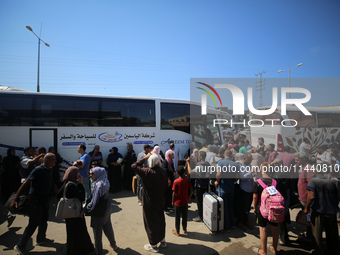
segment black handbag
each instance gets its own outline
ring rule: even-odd
[[[90,216],[103,217],[106,213],[109,207],[109,193],[106,193],[105,195],[99,198],[99,200],[95,206],[95,207],[92,211],[88,212],[85,213],[86,216]],[[90,196],[87,200],[85,208],[91,201],[92,199],[92,196]]]
[[[4,206],[12,213],[15,214],[19,214],[27,216],[29,216],[36,212],[37,210],[38,204],[37,200],[34,196],[30,195],[20,195],[18,199],[17,200],[17,208],[10,209],[10,205],[14,199],[14,198],[16,195],[16,193],[13,193],[9,198],[7,201]]]
[[[306,226],[309,226],[310,224],[310,222],[308,220],[307,214],[303,212],[305,211],[301,210],[300,210],[296,216],[296,223]]]

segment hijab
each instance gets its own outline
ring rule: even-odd
[[[127,147],[128,151],[133,150],[133,144],[131,143],[127,143]]]
[[[9,148],[7,151],[7,156],[11,156],[10,157],[12,156],[11,152],[16,149],[12,148]]]
[[[153,167],[159,166],[159,167],[161,166],[161,162],[160,158],[156,155],[151,155],[148,159],[148,166],[151,168],[155,168]]]
[[[163,161],[163,159],[160,154],[160,152],[161,148],[159,146],[155,146],[151,153],[151,154],[156,155],[160,158],[161,161]]]
[[[172,150],[168,150],[165,155],[165,158],[167,162],[168,166],[168,170],[170,171],[174,171],[173,166],[173,161],[171,157],[173,154],[174,156],[174,152]]]
[[[194,153],[198,152],[198,149],[194,148],[196,149],[193,149],[193,153],[190,155],[195,158],[196,162],[198,162],[198,153],[197,155]]]
[[[71,181],[73,182],[77,182],[79,170],[80,169],[74,166],[72,166],[70,167],[66,170],[64,177],[63,178],[64,183],[65,182]]]
[[[95,176],[95,179],[92,184],[92,192],[93,198],[95,193],[98,193],[98,196],[101,197],[107,193],[109,192],[110,185],[108,180],[107,178],[107,174],[105,168],[101,167],[94,167],[96,168],[92,168],[93,175]]]
[[[11,152],[14,150],[15,152],[15,148],[9,148],[7,151],[7,155],[8,156],[4,157],[3,162],[4,167],[13,167],[17,165],[20,161],[20,158],[18,156],[14,155],[13,156]]]
[[[108,157],[111,162],[118,162],[116,161],[120,158],[124,158],[123,157],[118,151],[118,148],[116,147],[112,147],[111,151],[113,151],[113,153],[109,154]]]

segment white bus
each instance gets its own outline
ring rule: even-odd
[[[311,144],[311,148],[312,152],[319,146],[324,144],[329,145],[335,141],[340,142],[340,106],[312,107],[305,107],[312,115],[305,115],[295,106],[287,107],[287,115],[281,115],[281,108],[277,107],[276,111],[270,115],[265,116],[253,115],[251,117],[251,123],[254,124],[251,128],[251,136],[252,144],[256,147],[259,136],[264,138],[265,145],[272,143],[275,145],[275,149],[279,152],[283,152],[284,146],[289,145],[292,153],[299,151],[299,147],[303,140],[303,138],[308,138]],[[260,125],[262,120],[264,123],[264,127],[253,127],[256,125]],[[265,110],[271,107],[262,107],[258,110]],[[270,119],[276,119],[279,121],[267,121]]]
[[[191,141],[206,142],[205,132],[212,133],[217,140],[222,137],[219,127],[213,127],[213,118],[221,118],[220,114],[226,113],[209,108],[207,116],[201,116],[199,105],[191,104],[186,100],[134,97],[123,97],[65,94],[44,93],[13,91],[0,91],[0,155],[5,156],[8,148],[15,148],[19,157],[23,154],[23,148],[28,146],[49,148],[51,146],[55,147],[64,160],[63,170],[80,157],[77,151],[78,144],[86,144],[86,152],[92,151],[95,145],[100,145],[104,163],[112,147],[116,147],[123,156],[126,152],[126,143],[132,143],[137,154],[143,150],[144,144],[159,145],[165,154],[169,141],[173,140],[176,145],[180,147],[182,158],[186,154],[189,148]],[[190,121],[194,130],[199,130],[204,132],[196,132],[190,135]],[[197,112],[198,117],[189,117],[193,112]]]

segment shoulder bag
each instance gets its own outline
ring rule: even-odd
[[[55,217],[58,218],[64,219],[69,218],[75,218],[80,217],[81,211],[81,203],[78,198],[66,198],[66,194],[67,188],[70,184],[76,185],[76,184],[72,182],[68,182],[65,186],[63,194],[63,196],[58,203],[56,212]]]
[[[24,194],[19,196],[17,200],[17,208],[14,208],[12,209],[9,207],[16,195],[16,193],[13,193],[9,198],[5,204],[4,206],[12,213],[15,214],[19,214],[27,216],[29,216],[36,212],[37,208],[37,200],[34,196],[30,195],[26,195]]]

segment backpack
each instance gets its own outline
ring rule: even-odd
[[[267,186],[261,179],[257,179],[258,182],[263,188],[264,189],[261,195],[261,200],[260,211],[263,218],[268,219],[268,221],[275,223],[282,223],[284,220],[284,210],[285,212],[284,203],[284,199],[280,192],[276,190],[276,186],[277,182],[273,179],[272,182],[272,186]]]

